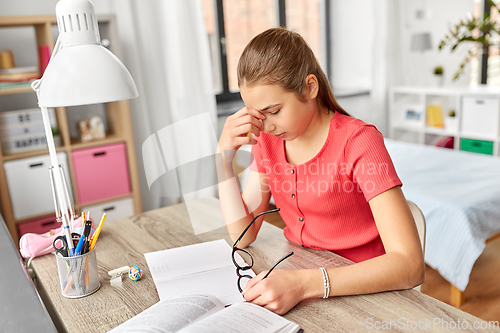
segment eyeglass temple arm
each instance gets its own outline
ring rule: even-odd
[[[289,257],[295,253],[293,252],[291,252],[289,253],[282,258],[271,268],[263,278],[264,279],[268,277],[268,276],[273,270],[276,266]]]
[[[272,213],[280,211],[280,207],[275,209],[263,212],[257,215],[248,225],[244,230],[239,237],[235,242],[233,246],[233,248],[235,248],[239,242],[257,218],[258,218],[262,215],[269,213]]]

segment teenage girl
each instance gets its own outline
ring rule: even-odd
[[[309,248],[330,250],[356,263],[348,266],[322,269],[285,270],[276,269],[264,280],[265,271],[249,281],[243,293],[244,299],[283,315],[302,300],[307,298],[362,294],[416,287],[424,281],[424,261],[416,226],[401,189],[401,184],[385,146],[382,134],[373,126],[348,115],[336,101],[330,86],[312,51],[300,35],[283,28],[266,30],[251,40],[242,53],[237,67],[238,83],[245,106],[226,120],[217,148],[223,152],[224,163],[219,164],[218,171],[223,181],[219,181],[219,193],[222,212],[230,236],[235,241],[256,215],[267,210],[272,195],[286,225],[284,235],[289,241]],[[245,187],[241,195],[232,167],[232,162],[236,151],[244,144],[252,145],[253,160]],[[256,238],[265,216],[260,216],[237,245],[240,249],[249,246]],[[324,283],[325,276],[331,287],[328,293]]]

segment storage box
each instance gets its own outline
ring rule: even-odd
[[[50,159],[49,155],[43,155],[34,157],[5,162],[4,167],[15,219],[20,219],[32,216],[52,213],[55,209],[53,199],[52,188],[49,175]],[[72,196],[70,176],[66,153],[61,152],[57,154],[58,162],[63,165],[67,182],[69,187],[70,196]]]
[[[493,142],[489,141],[477,140],[462,138],[460,142],[460,149],[464,151],[493,155]]]
[[[73,151],[72,155],[77,187],[80,203],[86,203],[122,195],[130,193],[130,185],[126,152],[124,143],[114,144]]]
[[[123,199],[117,200],[101,204],[90,206],[83,207],[82,211],[86,213],[90,210],[92,218],[98,224],[104,212],[107,214],[106,221],[110,221],[123,218],[129,217],[135,215],[134,202],[132,198],[127,198]]]
[[[2,142],[2,147],[3,153],[7,154],[11,154],[21,152],[47,148],[47,144],[46,137],[44,133],[39,133],[41,134],[33,135],[16,137],[9,140],[4,139],[0,139]]]
[[[0,140],[2,143],[2,151],[7,154],[47,148],[46,137],[40,109],[23,110],[4,112],[0,112]],[[48,111],[51,127],[57,127],[57,123],[54,110],[51,107]]]
[[[40,108],[32,108],[34,109],[15,110],[17,111],[0,112],[0,126],[24,125],[36,123],[42,123],[42,116]],[[48,109],[49,113],[49,119],[54,115],[54,109]]]
[[[34,134],[41,134],[45,136],[45,133],[43,123],[39,122],[34,124],[26,124],[14,126],[6,126],[0,127],[0,137],[2,140],[7,139],[14,137],[27,135]]]
[[[463,97],[461,129],[463,135],[474,135],[482,137],[495,138],[499,136],[500,122],[500,100],[493,98],[475,98]]]
[[[17,228],[19,236],[20,237],[26,233],[30,233],[43,234],[53,229],[57,229],[61,226],[61,222],[57,222],[56,220],[55,213],[51,216],[31,221],[21,223],[17,224]]]

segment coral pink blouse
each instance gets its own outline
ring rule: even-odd
[[[281,208],[280,214],[286,225],[284,232],[285,237],[292,242],[314,249],[327,249],[356,262],[363,261],[384,254],[385,250],[373,217],[368,201],[379,194],[393,187],[403,185],[397,175],[391,159],[385,147],[382,134],[375,127],[355,118],[336,112],[331,120],[328,137],[319,153],[312,159],[302,164],[296,165],[289,164],[286,157],[284,140],[269,134],[261,133],[257,144],[252,147],[253,161],[249,170],[266,174],[271,191],[277,207]]]

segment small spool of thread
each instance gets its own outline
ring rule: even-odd
[[[14,58],[13,54],[11,50],[0,50],[0,69],[5,69],[14,68],[15,66]]]
[[[133,280],[133,281],[137,281],[141,279],[143,275],[143,273],[139,266],[132,266],[129,271],[129,278]]]

